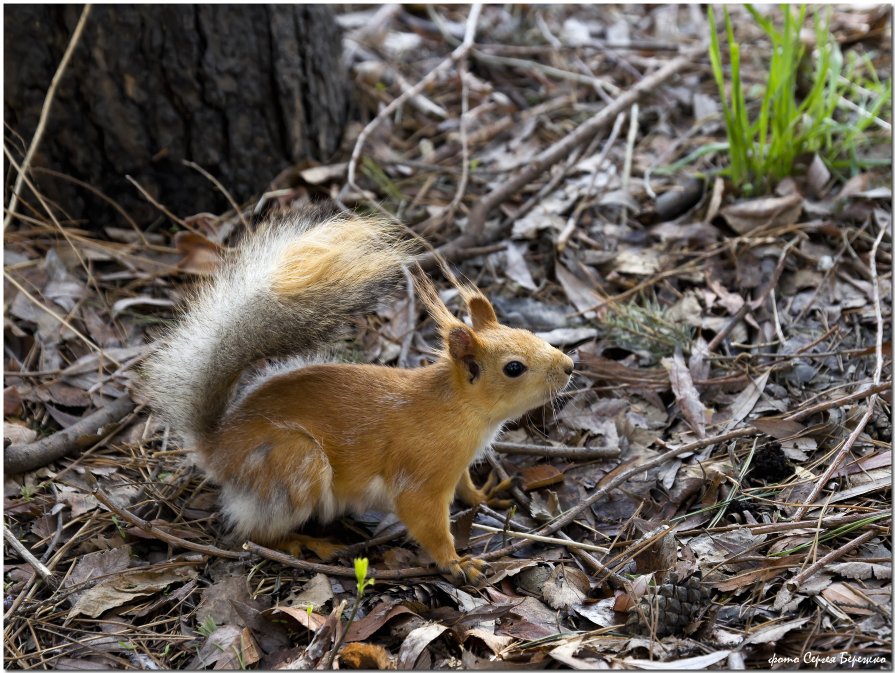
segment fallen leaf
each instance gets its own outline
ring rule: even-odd
[[[295,606],[304,606],[311,605],[316,609],[321,607],[332,601],[334,597],[331,585],[328,577],[322,573],[317,573],[304,586],[301,592],[289,600],[289,604]]]
[[[352,623],[344,639],[348,642],[365,640],[372,635],[388,621],[399,615],[406,614],[418,616],[416,612],[402,603],[390,602],[382,602],[361,619]]]
[[[505,271],[507,276],[523,288],[530,291],[536,290],[537,286],[532,277],[524,257],[525,246],[521,244],[510,242],[507,247],[506,252],[506,264]]]
[[[218,628],[209,635],[196,656],[187,668],[193,670],[207,668],[213,664],[214,670],[224,670],[243,669],[259,661],[261,656],[253,637],[248,628],[241,628],[231,625],[226,625]]]
[[[536,465],[521,469],[522,486],[523,490],[529,491],[557,484],[562,483],[564,478],[563,473],[549,463],[536,464]]]
[[[572,566],[557,565],[543,586],[543,595],[548,604],[555,609],[567,609],[574,605],[580,604],[585,598],[590,588],[589,580],[581,570]]]
[[[397,670],[408,670],[413,669],[416,662],[420,655],[427,646],[444,632],[448,627],[441,624],[433,623],[415,629],[408,634],[401,646],[398,653]]]
[[[706,409],[699,398],[699,394],[694,385],[689,371],[680,352],[676,352],[673,358],[662,358],[662,365],[668,370],[671,386],[684,419],[699,438],[704,438],[706,425]]]
[[[719,650],[710,654],[688,658],[664,661],[626,658],[617,660],[625,668],[636,668],[646,670],[703,670],[722,660],[727,658],[732,651],[730,650]]]
[[[743,644],[754,644],[773,643],[779,641],[788,633],[793,630],[801,627],[810,620],[806,617],[783,623],[774,623],[768,626],[759,628],[746,638]]]
[[[82,614],[92,617],[97,617],[107,610],[127,603],[141,597],[155,594],[175,582],[185,582],[198,576],[196,571],[193,567],[177,566],[175,567],[148,568],[118,574],[93,586],[80,594],[69,613],[69,618]]]
[[[872,577],[879,579],[891,579],[892,575],[892,567],[891,563],[886,564],[854,561],[832,564],[826,568],[826,571],[837,574],[850,579],[868,579]]]
[[[801,213],[804,201],[803,197],[796,192],[782,197],[766,197],[739,202],[723,208],[719,211],[730,227],[740,235],[746,234],[758,228],[767,229],[785,226],[795,223],[798,219]]]

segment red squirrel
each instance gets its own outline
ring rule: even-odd
[[[154,407],[198,454],[201,466],[221,488],[222,510],[236,535],[296,553],[303,544],[325,559],[335,547],[295,533],[295,529],[313,516],[326,523],[350,510],[394,510],[411,536],[454,581],[479,584],[488,568],[482,560],[457,555],[450,530],[449,507],[455,495],[470,506],[489,501],[494,489],[476,489],[467,468],[486,451],[506,422],[550,401],[568,384],[574,366],[571,358],[528,331],[500,325],[490,301],[474,286],[459,287],[472,327],[452,315],[427,277],[418,275],[418,293],[438,327],[442,345],[434,364],[412,369],[366,364],[341,364],[320,357],[351,317],[373,308],[403,276],[403,268],[413,261],[412,246],[401,238],[401,228],[377,218],[351,214],[327,217],[306,213],[275,217],[230,253],[214,276],[196,291],[179,322],[164,336],[144,367],[146,392]],[[279,360],[241,387],[238,383],[246,370],[263,358]]]

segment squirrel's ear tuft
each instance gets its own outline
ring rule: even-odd
[[[485,296],[476,290],[467,290],[463,292],[463,297],[468,309],[474,329],[478,330],[499,325],[498,319],[491,303]]]
[[[470,383],[475,382],[479,375],[480,369],[477,359],[477,343],[476,338],[472,331],[464,325],[458,325],[450,330],[447,341],[449,354],[453,360],[464,365],[468,371]]]

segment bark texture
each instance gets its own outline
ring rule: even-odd
[[[95,5],[58,92],[33,172],[42,190],[74,218],[88,218],[92,227],[121,219],[86,190],[40,172],[40,166],[56,170],[93,185],[121,203],[140,222],[158,215],[124,178],[130,175],[175,213],[182,215],[226,209],[226,201],[207,179],[181,162],[188,158],[214,175],[240,201],[260,192],[284,168],[307,157],[324,161],[337,149],[348,114],[348,81],[341,63],[341,36],[331,9],[323,5]],[[79,5],[5,5],[4,10],[4,90],[7,145],[19,161],[36,127],[45,94],[82,9]],[[15,178],[6,172],[7,190]]]

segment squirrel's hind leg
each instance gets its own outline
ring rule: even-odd
[[[271,546],[299,558],[304,547],[312,552],[324,562],[328,561],[342,553],[347,547],[344,545],[331,542],[325,539],[295,533],[291,533]]]

